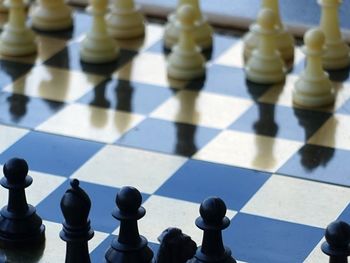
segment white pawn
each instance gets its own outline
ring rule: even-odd
[[[80,55],[81,60],[88,63],[105,63],[110,62],[118,58],[119,53],[119,49],[116,44],[116,43],[112,38],[107,32],[107,28],[105,19],[105,15],[107,8],[108,0],[91,0],[91,4],[88,8],[88,10],[93,16],[93,22],[92,27],[83,40],[81,44]]]
[[[0,36],[0,54],[10,56],[23,56],[35,54],[37,51],[37,47],[34,33],[26,25],[26,15],[25,10],[26,6],[22,0],[9,0],[5,1],[5,5],[9,8],[9,20],[5,25],[3,30]]]
[[[32,26],[37,29],[45,31],[54,31],[67,29],[71,28],[73,24],[72,15],[72,11],[70,7],[62,0],[38,0],[38,4],[34,6],[32,14]]]
[[[134,1],[132,0],[114,0],[114,1],[111,7],[111,11],[107,17],[107,28],[109,33],[113,38],[120,39],[129,39],[133,38],[142,37],[145,33],[145,24],[144,17],[141,13],[139,7],[135,6]]]
[[[195,41],[199,47],[201,47],[203,50],[212,48],[213,29],[209,24],[206,18],[202,15],[199,4],[199,0],[179,0],[176,11],[177,10],[183,5],[187,4],[192,6],[194,10],[195,14],[195,20],[193,33]],[[168,17],[168,22],[165,27],[164,38],[164,43],[166,48],[172,48],[178,41],[180,33],[180,30],[177,24],[178,19],[177,12],[173,12]]]
[[[349,47],[346,42],[342,38],[339,23],[339,17],[338,10],[341,0],[320,0],[319,3],[321,6],[321,17],[320,26],[322,30],[325,35],[325,52],[323,55],[323,68],[329,70],[333,70],[345,68],[350,65],[350,51]]]
[[[307,57],[306,67],[304,71],[302,72],[300,77],[295,84],[295,87],[293,91],[293,102],[306,107],[318,107],[330,104],[334,102],[334,87],[329,79],[328,74],[323,71],[322,66],[322,55],[324,52],[325,35],[320,29],[312,29],[305,33],[304,39],[305,45],[303,50]]]
[[[251,81],[256,83],[263,84],[269,84],[283,82],[285,78],[286,70],[284,62],[281,57],[281,56],[276,47],[275,39],[278,32],[275,26],[276,18],[275,13],[270,9],[262,9],[258,15],[257,23],[252,29],[259,37],[259,44],[257,48],[253,52],[247,63],[245,68],[246,74],[246,78]]]
[[[200,49],[196,44],[194,40],[192,31],[195,20],[195,11],[192,6],[188,5],[183,5],[178,9],[177,14],[179,21],[178,20],[180,31],[180,35],[178,43],[172,48],[172,51],[168,58],[168,65],[167,69],[169,78],[184,80],[189,80],[201,77],[205,75],[205,57],[201,54]]]
[[[279,0],[263,0],[261,5],[261,9],[268,8],[275,12],[276,16],[276,21],[275,25],[278,31],[276,38],[276,44],[277,48],[281,54],[282,58],[285,62],[285,64],[291,67],[293,65],[294,57],[294,50],[295,42],[293,37],[291,33],[287,31],[282,22],[280,17],[279,4]],[[248,60],[251,55],[253,50],[258,47],[259,39],[259,35],[252,29],[256,26],[254,24],[250,27],[250,31],[245,35],[243,39],[244,43],[244,57],[246,61]]]

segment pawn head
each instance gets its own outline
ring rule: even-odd
[[[196,14],[195,15],[195,10],[191,5],[185,4],[183,5],[181,5],[177,12],[177,16],[181,23],[188,25],[192,25],[194,23]]]
[[[6,178],[10,184],[16,184],[24,182],[25,179],[28,173],[28,166],[27,162],[23,159],[17,158],[13,158],[6,162],[6,163],[3,167],[3,172]]]
[[[325,42],[325,36],[323,32],[319,29],[318,29],[314,28],[316,29],[311,29],[306,32],[304,36],[304,42],[307,47],[314,50],[322,50],[323,46]]]
[[[350,225],[344,222],[340,221],[336,221],[328,225],[328,226],[325,233],[325,238],[328,243],[331,247],[338,248],[347,248],[350,241]]]
[[[268,8],[263,8],[259,13],[258,15],[257,22],[263,29],[272,30],[274,30],[276,23],[277,20],[276,15],[274,11]]]
[[[223,200],[217,197],[210,197],[205,200],[201,203],[200,210],[200,214],[203,219],[204,222],[208,224],[219,225],[222,223],[224,217],[225,217],[227,209],[225,204]]]
[[[118,207],[121,211],[133,214],[138,212],[138,210],[140,207],[142,203],[142,197],[140,193],[136,188],[128,186],[121,188],[116,197],[116,203]]]

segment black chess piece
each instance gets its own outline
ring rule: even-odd
[[[188,263],[236,263],[236,261],[231,255],[231,250],[227,247],[224,246],[222,238],[222,230],[228,227],[230,223],[230,219],[225,216],[227,211],[226,206],[223,200],[217,197],[210,197],[203,201],[200,207],[200,214],[201,216],[196,219],[196,226],[204,231],[202,242],[202,246],[198,248],[195,255]]]
[[[71,188],[66,191],[61,200],[60,206],[65,220],[63,224],[63,228],[59,235],[61,239],[67,242],[66,251],[66,256],[65,263],[91,263],[88,248],[88,241],[94,236],[94,232],[90,226],[90,221],[88,218],[91,206],[91,202],[89,197],[83,189],[79,187],[79,180],[73,179],[71,182]]]
[[[175,228],[169,228],[162,232],[162,233],[158,239],[160,242],[160,246],[157,255],[156,259],[156,263],[185,263],[194,256],[197,248],[197,244],[191,239],[191,237],[183,233],[181,229]]]
[[[8,205],[2,208],[0,214],[0,246],[5,248],[40,246],[45,242],[45,227],[42,223],[42,219],[36,214],[36,210],[32,205],[28,205],[25,194],[25,188],[32,184],[32,179],[28,174],[28,166],[25,160],[16,158],[13,158],[6,162],[3,168],[4,176],[0,182],[3,187],[8,189],[9,191]]]
[[[326,241],[322,244],[321,249],[326,255],[330,256],[329,263],[348,263],[348,256],[350,256],[350,246],[349,248],[350,240],[350,225],[345,222],[341,221],[335,221],[328,225],[325,233],[325,237]]]
[[[139,235],[137,220],[141,219],[146,214],[145,209],[141,206],[142,202],[142,197],[140,193],[136,188],[130,187],[123,187],[116,196],[116,203],[117,207],[112,212],[113,217],[120,221],[119,235],[112,242],[110,247],[105,254],[105,258],[108,263],[149,263],[153,262],[153,252],[148,246],[148,242],[146,238]]]

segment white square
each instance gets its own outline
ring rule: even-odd
[[[0,125],[0,153],[4,151],[29,132],[28,130],[8,126]]]
[[[259,190],[250,200],[241,211],[248,213],[291,222],[323,228],[336,219],[346,207],[349,203],[350,199],[350,189],[348,188],[337,186],[277,175],[273,175]]]
[[[271,172],[277,171],[302,145],[302,143],[286,139],[276,138],[229,130],[225,130],[212,140],[203,148],[195,154],[193,158],[216,163],[216,162],[234,166]]]
[[[109,109],[104,109],[92,106],[79,104],[71,104],[60,111],[55,115],[39,126],[38,126],[37,130],[84,139],[107,143],[113,143],[126,132],[134,127],[144,119],[142,115],[116,111]]]
[[[113,145],[107,145],[86,163],[77,171],[71,176],[80,180],[120,188],[124,186],[131,186],[135,187],[142,192],[152,194],[188,160],[186,158],[158,153],[129,148],[121,147]]]
[[[19,78],[13,83],[5,87],[4,90],[10,92],[57,101],[75,101],[95,87],[99,83],[103,81],[106,77],[74,71],[67,69],[62,69],[51,67],[41,65],[33,68],[32,70],[25,75]]]
[[[236,120],[244,112],[254,103],[250,100],[220,95],[207,92],[199,92],[183,90],[178,92],[176,96],[169,99],[152,113],[152,117],[174,121],[222,129],[226,128]]]
[[[185,201],[154,195],[149,198],[144,204],[146,211],[145,217],[138,221],[140,232],[143,235],[151,242],[158,243],[157,238],[163,231],[169,227],[175,227],[180,228],[183,232],[191,237],[198,245],[201,244],[203,232],[195,226],[195,221],[199,214],[199,210],[200,204],[193,203]],[[230,220],[237,213],[228,209],[226,215]],[[118,235],[119,228],[114,232]]]
[[[326,122],[308,141],[308,143],[329,147],[334,148],[338,148],[348,150],[350,150],[350,116],[341,114],[335,114],[326,121]]]

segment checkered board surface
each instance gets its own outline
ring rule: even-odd
[[[96,234],[89,244],[92,262],[102,262],[105,251],[118,231],[118,222],[111,217],[116,194],[123,185],[136,186],[142,193],[146,215],[139,223],[140,233],[148,238],[153,249],[158,250],[157,237],[168,226],[178,226],[200,245],[202,233],[194,224],[201,202],[208,196],[218,196],[225,200],[232,225],[223,233],[225,244],[231,248],[235,258],[242,262],[276,263],[291,262],[327,262],[327,258],[319,250],[327,224],[336,219],[350,220],[350,167],[347,162],[350,158],[350,85],[347,72],[336,72],[331,74],[337,89],[336,105],[325,109],[308,110],[291,106],[291,89],[304,64],[303,54],[297,49],[294,69],[288,76],[285,85],[263,86],[246,83],[241,58],[242,41],[240,37],[215,34],[214,47],[207,65],[207,74],[204,80],[187,83],[168,80],[166,74],[166,59],[162,47],[163,26],[149,23],[144,41],[122,42],[121,56],[117,62],[101,66],[92,66],[79,62],[79,43],[91,20],[85,13],[76,13],[74,30],[66,34],[38,35],[39,52],[36,57],[16,59],[0,58],[0,165],[15,156],[24,158],[28,161],[34,182],[26,191],[28,202],[37,207],[38,214],[45,220],[47,241],[43,253],[20,256],[12,251],[4,251],[13,262],[64,262],[65,244],[58,236],[63,220],[59,206],[60,199],[69,186],[70,178],[78,178],[92,200],[91,221]],[[1,207],[7,203],[7,190],[0,189]]]

